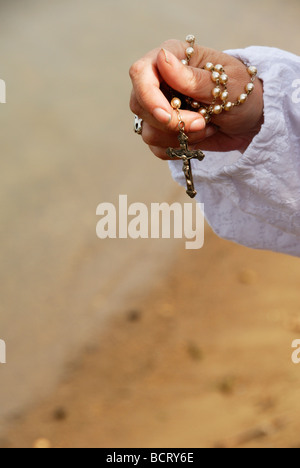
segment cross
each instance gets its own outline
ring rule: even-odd
[[[190,151],[188,147],[188,136],[181,129],[178,139],[180,143],[180,149],[176,150],[170,147],[167,151],[167,155],[171,158],[178,158],[183,160],[183,172],[185,176],[187,185],[187,189],[186,193],[193,199],[197,194],[194,187],[191,163],[191,159],[197,159],[201,162],[205,157],[204,153],[200,150]]]

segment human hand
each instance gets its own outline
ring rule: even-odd
[[[208,105],[212,102],[212,94],[213,84],[211,78],[211,73],[202,69],[207,62],[218,63],[222,64],[229,78],[228,86],[229,100],[234,103],[239,95],[244,92],[245,85],[250,82],[246,66],[237,59],[223,53],[205,47],[194,46],[195,52],[190,62],[190,66],[182,65],[181,60],[185,57],[186,43],[174,40],[166,41],[160,48],[152,51],[133,65],[130,70],[133,87],[130,104],[132,112],[144,120],[142,138],[156,156],[162,159],[169,159],[166,153],[167,147],[178,147],[178,116],[161,90],[161,85],[164,81],[168,86],[182,94]],[[190,148],[210,151],[223,152],[234,150],[245,151],[263,124],[263,84],[258,78],[255,82],[255,88],[245,104],[232,110],[213,117],[212,123],[206,126],[204,118],[198,113],[184,110],[180,111],[182,118],[186,125],[185,130],[189,137]]]

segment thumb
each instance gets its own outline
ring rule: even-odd
[[[164,49],[163,49],[158,53],[157,66],[160,74],[163,80],[173,89],[182,94],[204,103],[210,103],[212,100],[212,88],[211,73],[208,71],[184,65],[177,57],[170,52]]]

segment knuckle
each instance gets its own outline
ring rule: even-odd
[[[184,74],[180,80],[180,89],[182,93],[186,95],[191,97],[195,97],[195,93],[198,94],[201,89],[203,82],[202,78],[201,73],[197,72],[194,71],[189,68],[185,68],[183,71]]]
[[[130,67],[129,74],[132,81],[135,81],[136,79],[140,74],[144,68],[144,62],[141,60],[140,60],[136,62]]]
[[[201,80],[201,75],[200,73],[197,77],[196,74],[193,72],[192,71],[189,75],[189,76],[186,83],[187,90],[189,90],[198,91],[201,87],[202,78]]]

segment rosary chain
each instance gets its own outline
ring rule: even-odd
[[[257,68],[253,66],[250,66],[246,69],[251,77],[251,81],[245,87],[244,93],[243,93],[233,102],[229,101],[229,96],[227,84],[228,84],[229,78],[225,71],[224,67],[220,64],[214,65],[209,62],[203,67],[203,70],[210,71],[212,75],[212,80],[216,86],[212,89],[213,102],[208,106],[189,97],[185,97],[186,103],[190,110],[199,112],[205,119],[208,124],[214,115],[219,115],[224,111],[229,112],[235,107],[240,106],[245,103],[249,96],[254,90],[254,82],[258,73]],[[186,50],[186,58],[181,62],[185,65],[189,67],[191,59],[195,52],[195,45],[196,39],[194,35],[189,35],[185,38],[189,45],[189,46]],[[218,98],[221,101],[218,105]]]

